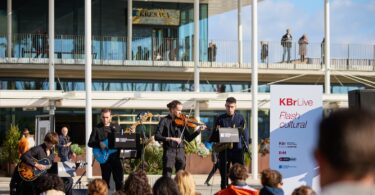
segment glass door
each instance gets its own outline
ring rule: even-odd
[[[177,42],[178,32],[177,28],[154,28],[152,32],[152,40],[153,60],[168,61],[176,61],[178,58],[178,53]]]

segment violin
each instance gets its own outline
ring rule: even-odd
[[[206,124],[200,123],[193,117],[187,117],[186,115],[182,114],[179,115],[181,116],[176,117],[174,121],[177,126],[187,126],[192,128],[196,128],[198,126],[203,126]]]

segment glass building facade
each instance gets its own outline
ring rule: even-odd
[[[132,60],[180,60],[191,61],[193,57],[194,20],[193,9],[193,4],[184,3],[150,2],[133,1],[133,25]],[[94,59],[100,59],[125,60],[127,51],[127,1],[121,0],[99,0],[92,2],[92,34],[93,38],[92,47]],[[23,1],[19,0],[14,0],[12,4],[13,8],[12,27],[14,40],[13,52],[15,57],[33,57],[38,50],[45,50],[48,46],[47,40],[48,24],[48,1],[44,0]],[[55,5],[55,51],[60,59],[83,58],[84,44],[84,0],[68,0],[60,1],[56,0]],[[208,35],[208,4],[200,4],[200,11],[200,55],[201,60],[207,59]],[[7,17],[6,12],[6,1],[2,1],[0,8],[0,45],[5,46],[6,42]],[[141,18],[137,21],[137,15],[147,16],[147,20]],[[1,58],[5,53],[5,47],[1,47]],[[164,15],[168,16],[169,20],[159,19]],[[147,23],[148,19],[155,23]],[[47,57],[46,54],[40,57]]]

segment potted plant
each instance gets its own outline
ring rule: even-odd
[[[10,177],[13,173],[14,169],[16,165],[19,161],[18,152],[18,144],[20,136],[20,132],[18,126],[12,124],[10,128],[5,137],[5,138],[1,152],[0,159],[2,162],[6,162],[8,169],[7,167],[7,172]]]
[[[186,170],[193,174],[206,174],[210,171],[212,167],[212,163],[211,158],[209,155],[209,151],[208,150],[204,145],[203,143],[199,143],[195,140],[188,142],[185,139],[185,143],[186,163]]]

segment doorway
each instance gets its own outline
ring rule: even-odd
[[[153,60],[168,61],[174,61],[178,60],[178,29],[176,28],[153,28],[152,33],[152,42]]]

